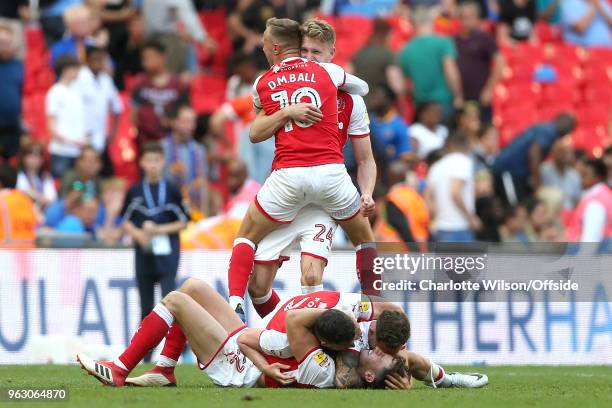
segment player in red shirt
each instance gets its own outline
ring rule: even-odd
[[[233,248],[229,271],[230,304],[239,314],[243,312],[243,297],[253,266],[256,245],[279,224],[292,222],[300,209],[311,203],[318,204],[333,218],[337,220],[355,243],[362,245],[357,254],[358,265],[363,291],[371,289],[374,281],[372,265],[377,250],[371,245],[363,245],[374,241],[372,232],[365,217],[354,217],[361,212],[365,216],[373,212],[374,202],[367,190],[360,196],[346,171],[342,154],[343,141],[338,129],[338,112],[337,91],[339,87],[349,92],[364,95],[367,91],[367,84],[357,78],[347,74],[338,65],[313,62],[300,58],[301,32],[297,22],[289,19],[269,19],[263,38],[264,51],[272,68],[256,80],[254,87],[254,107],[270,116],[287,106],[307,101],[314,106],[310,115],[306,114],[304,120],[285,121],[281,127],[275,130],[276,149],[272,172],[245,216]],[[264,140],[252,137],[251,141],[256,142]]]
[[[319,206],[310,204],[300,210],[292,223],[280,226],[265,237],[258,245],[256,250],[254,271],[248,287],[250,297],[257,312],[263,317],[272,311],[280,299],[271,287],[280,264],[288,258],[287,251],[295,240],[299,242],[301,251],[302,293],[306,293],[323,290],[322,279],[337,223]],[[338,107],[338,123],[341,144],[344,145],[350,138],[358,167],[358,182],[362,195],[371,196],[376,180],[376,166],[372,153],[369,135],[369,119],[364,101],[361,96],[339,91],[337,95]],[[301,53],[302,57],[319,62],[331,62],[335,52],[335,32],[332,26],[321,20],[312,19],[302,24],[303,40]],[[278,128],[284,125],[287,116],[295,116],[298,109],[305,109],[304,105],[314,108],[312,104],[300,104],[286,107],[269,116],[262,112],[252,125],[251,135],[260,140],[273,135]],[[359,241],[359,237],[352,240],[357,249],[359,267],[361,262],[362,248],[367,248],[370,244]],[[319,119],[312,117],[311,121],[315,122]]]

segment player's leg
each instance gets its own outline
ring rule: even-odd
[[[282,224],[288,224],[292,221],[303,204],[299,176],[299,168],[296,173],[291,171],[297,169],[280,169],[273,172],[268,178],[258,193],[254,202],[250,206],[239,230],[238,237],[234,242],[228,273],[228,282],[231,307],[244,318],[243,298],[253,266],[257,244],[269,233]]]
[[[259,316],[262,318],[272,312],[280,301],[280,298],[277,293],[272,287],[273,282],[279,267],[279,261],[275,261],[262,263],[255,261],[254,270],[249,281],[248,290],[252,303]]]
[[[374,289],[374,281],[378,278],[374,271],[374,260],[378,255],[373,232],[367,218],[357,214],[356,216],[343,220],[337,220],[338,224],[342,227],[355,247],[356,251],[356,266],[357,274],[361,284],[363,294],[379,295],[379,291]]]
[[[397,354],[405,360],[410,374],[413,378],[423,382],[427,385],[436,388],[478,388],[488,384],[488,378],[485,374],[472,373],[468,374],[458,373],[447,373],[443,367],[433,362],[427,358],[411,351],[406,350],[402,350]]]

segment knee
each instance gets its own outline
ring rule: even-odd
[[[259,282],[256,280],[251,280],[249,283],[248,288],[248,292],[250,297],[253,298],[258,298],[262,297],[266,295],[270,289],[269,287],[261,282]]]
[[[188,295],[184,293],[177,291],[172,291],[165,296],[161,301],[161,302],[173,315],[177,313],[185,302],[188,297]]]
[[[183,283],[179,289],[180,292],[190,295],[192,295],[198,291],[199,290],[201,290],[206,283],[201,280],[196,278],[190,277]]]
[[[325,261],[318,259],[310,259],[309,257],[302,269],[302,281],[304,285],[309,286],[315,286],[321,284],[323,272],[325,265]]]

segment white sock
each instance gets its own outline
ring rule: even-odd
[[[301,286],[302,294],[306,294],[314,292],[316,292],[324,290],[323,288],[323,284],[318,284],[320,285],[308,286]]]
[[[435,387],[440,387],[444,388],[452,386],[452,381],[450,377],[446,375],[445,371],[442,367],[435,363],[431,361],[431,368],[428,375],[425,379],[425,381],[435,385]]]
[[[272,290],[270,290],[267,294],[261,297],[257,298],[251,297],[251,299],[252,303],[256,305],[265,303],[266,302],[271,298],[272,294]]]
[[[171,312],[161,303],[159,303],[154,307],[153,312],[155,313],[163,319],[169,327],[172,325],[175,319]]]
[[[160,367],[174,367],[177,365],[177,361],[174,360],[168,357],[161,355],[160,355],[157,360],[156,365]]]
[[[230,296],[229,300],[229,304],[233,311],[234,311],[239,304],[241,305],[245,305],[244,304],[244,300],[242,297],[238,296]],[[243,310],[244,308],[244,306],[243,306]]]
[[[243,238],[239,237],[241,238],[236,238],[233,243],[233,246],[236,246],[237,244],[244,243],[250,246],[255,250],[256,250],[257,245],[248,239],[247,238]]]
[[[116,365],[124,370],[128,371],[127,367],[123,364],[117,356],[112,362]]]

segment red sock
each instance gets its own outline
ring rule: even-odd
[[[357,246],[356,255],[356,262],[357,276],[361,283],[362,293],[369,295],[380,296],[380,291],[374,289],[374,282],[380,279],[380,275],[374,274],[374,260],[377,256],[377,250],[374,243],[365,243]]]
[[[255,253],[255,244],[244,238],[239,238],[234,241],[234,244],[230,260],[228,276],[229,295],[242,297],[243,299],[249,278],[253,268]]]
[[[257,299],[252,299],[253,306],[261,318],[263,318],[272,312],[280,301],[280,299],[276,291],[272,290],[269,298],[261,303],[258,304],[256,303]]]
[[[119,356],[119,360],[125,365],[129,372],[141,361],[148,352],[160,343],[168,331],[170,326],[173,322],[174,318],[167,308],[160,303],[155,307],[153,311],[144,318],[139,328],[135,334],[126,350]]]
[[[161,353],[161,355],[177,362],[185,347],[186,342],[186,338],[179,324],[176,321],[170,328],[165,338],[165,343]]]

